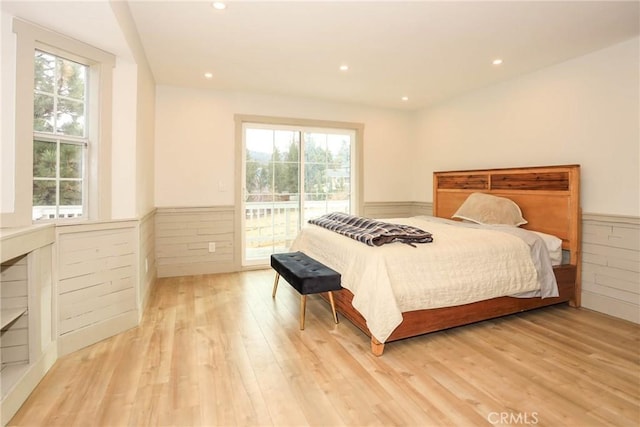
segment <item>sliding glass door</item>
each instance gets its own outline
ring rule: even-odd
[[[354,179],[355,131],[244,123],[243,128],[243,144],[244,158],[242,170],[243,194],[242,200],[243,222],[243,265],[262,264],[268,261],[270,254],[287,251],[301,227],[311,218],[330,212],[338,211],[349,213],[354,210],[355,202],[353,187]]]

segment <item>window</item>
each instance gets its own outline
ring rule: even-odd
[[[6,176],[12,182],[6,186],[13,189],[11,209],[1,213],[2,224],[6,227],[28,226],[34,221],[75,218],[98,220],[111,219],[111,178],[112,80],[115,57],[111,54],[76,40],[14,17],[13,30],[16,36],[15,53],[15,92],[2,97],[3,106],[15,107],[15,140],[2,144],[14,149],[15,169],[13,176]]]
[[[240,196],[239,204],[242,214],[239,233],[242,265],[260,265],[267,261],[272,253],[287,251],[301,227],[310,219],[329,212],[359,213],[361,191],[358,191],[361,169],[356,160],[360,158],[361,125],[344,123],[261,118],[265,121],[251,122],[248,118],[239,129],[241,133]]]
[[[86,209],[86,154],[89,144],[87,133],[87,90],[88,66],[36,49],[34,65],[33,176],[33,220],[85,217]]]

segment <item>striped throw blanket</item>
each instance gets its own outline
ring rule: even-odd
[[[310,223],[316,225],[346,236],[371,246],[380,246],[387,243],[400,242],[414,246],[415,243],[429,243],[433,241],[431,233],[422,230],[411,226],[399,224],[393,224],[367,218],[350,215],[339,212],[333,212],[308,221]]]

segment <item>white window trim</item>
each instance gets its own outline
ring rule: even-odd
[[[111,219],[111,143],[112,121],[112,74],[115,61],[115,56],[87,44],[14,17],[13,24],[13,31],[16,35],[15,134],[15,198],[14,213],[2,213],[2,227],[28,226],[32,224],[33,160],[33,105],[34,53],[36,49],[46,50],[59,55],[74,58],[83,58],[83,62],[89,64],[90,82],[89,92],[99,96],[89,96],[88,108],[93,116],[88,136],[91,141],[97,141],[90,151],[87,165],[88,194],[87,219],[96,220]]]
[[[245,214],[241,210],[244,184],[242,180],[242,163],[245,155],[243,142],[244,134],[243,128],[245,124],[287,126],[310,128],[348,130],[355,132],[355,169],[354,173],[355,181],[353,185],[354,214],[360,214],[364,211],[363,194],[363,161],[364,153],[363,146],[364,124],[360,123],[306,119],[237,114],[234,116],[235,122],[235,195],[236,217],[234,229],[234,262],[236,270],[251,269],[252,267],[242,265],[243,254],[242,231],[243,222],[241,216]]]

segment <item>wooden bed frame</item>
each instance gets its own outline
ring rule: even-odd
[[[385,342],[393,341],[550,305],[566,302],[575,307],[580,307],[580,225],[581,221],[580,198],[580,165],[564,165],[559,166],[533,167],[437,172],[433,175],[433,214],[438,217],[449,218],[472,192],[481,192],[509,198],[517,203],[528,223],[521,227],[558,236],[563,240],[563,250],[568,251],[568,262],[554,268],[560,295],[554,298],[524,298],[502,297],[451,307],[404,312],[402,322]],[[353,294],[347,288],[334,293],[336,310],[371,337],[371,350],[377,356],[382,355],[385,343],[381,343],[371,336],[364,318],[352,305]]]

